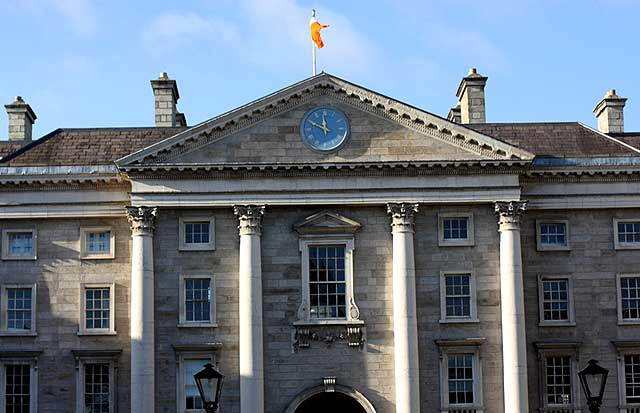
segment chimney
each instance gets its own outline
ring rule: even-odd
[[[19,141],[30,142],[32,139],[32,127],[37,117],[31,107],[23,100],[21,96],[16,96],[14,102],[5,105],[8,116],[8,121],[9,141]]]
[[[596,106],[593,111],[597,118],[599,131],[603,133],[620,133],[624,132],[624,115],[623,117],[624,108],[627,98],[617,96],[615,89],[611,89],[606,93],[604,97]]]
[[[478,74],[476,68],[471,68],[467,76],[462,79],[456,94],[458,98],[460,107],[460,120],[462,124],[477,123],[486,123],[485,99],[484,90],[488,78]]]
[[[451,108],[448,114],[447,119],[450,121],[457,123],[461,123],[461,110],[460,103],[457,103],[456,106]]]
[[[177,126],[177,102],[180,98],[176,81],[169,78],[166,72],[161,72],[158,79],[151,80],[151,84],[155,99],[155,127],[173,127]]]

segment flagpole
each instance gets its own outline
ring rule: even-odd
[[[312,39],[311,45],[312,43],[312,76],[316,76],[316,46]],[[315,16],[315,9],[313,9],[312,12],[312,18],[316,17]]]

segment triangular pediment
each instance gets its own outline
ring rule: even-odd
[[[294,225],[294,229],[301,235],[314,234],[354,234],[361,226],[361,224],[351,219],[334,212],[328,211],[322,211],[307,217]]]
[[[532,154],[501,141],[424,111],[327,74],[323,73],[193,127],[181,133],[150,146],[117,161],[118,166],[126,169],[157,165],[218,165],[222,167],[252,164],[265,165],[306,163],[311,164],[358,162],[376,162],[480,160],[496,161],[509,160],[531,160]],[[329,105],[347,113],[353,120],[350,141],[339,151],[330,154],[318,153],[308,149],[300,141],[298,124],[306,110],[315,105]]]

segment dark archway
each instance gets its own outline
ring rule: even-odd
[[[343,413],[367,413],[358,401],[347,395],[335,392],[322,392],[324,393],[319,393],[305,400],[295,411],[295,413],[324,413],[328,412]]]

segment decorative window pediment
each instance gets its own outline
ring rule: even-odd
[[[328,211],[321,211],[306,218],[302,221],[294,225],[294,229],[301,235],[318,235],[341,234],[354,234],[361,226],[361,224],[353,220],[336,213]]]

